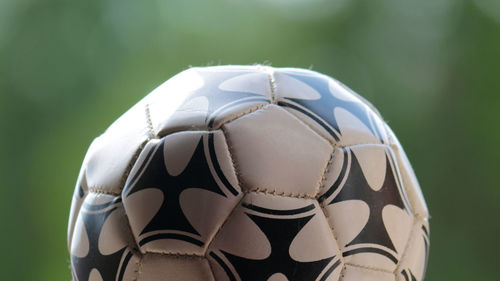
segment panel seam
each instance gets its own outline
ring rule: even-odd
[[[147,124],[149,130],[150,138],[148,139],[153,139],[157,138],[157,135],[154,129],[154,128],[151,115],[150,105],[151,104],[147,103],[145,105],[145,112]]]
[[[308,199],[315,199],[317,198],[313,195],[306,193],[294,193],[292,192],[288,193],[284,192],[280,192],[274,189],[272,190],[265,188],[253,187],[242,191],[247,194],[250,193],[259,193],[271,195],[291,198]]]
[[[239,171],[235,162],[228,137],[228,135],[223,126],[221,126],[220,129],[224,137],[229,156],[230,157],[234,173],[240,189],[240,193],[236,197],[240,195],[242,196],[239,199],[222,222],[220,226],[211,238],[211,240],[206,242],[204,252],[205,258],[209,258],[206,256],[209,251],[210,247],[215,240],[217,236],[224,227],[227,222],[235,210],[244,198],[243,192],[242,181],[240,177]]]
[[[134,281],[139,281],[139,279],[141,272],[142,268],[142,264],[144,256],[140,256],[136,263],[135,276]]]
[[[277,99],[276,94],[277,86],[275,80],[274,74],[274,70],[272,68],[261,66],[259,66],[260,69],[266,73],[268,78],[270,89],[270,98],[271,104],[277,104]]]
[[[353,267],[361,268],[367,270],[377,271],[389,274],[393,274],[393,271],[382,268],[370,266],[367,266],[359,264],[347,262],[346,261],[345,265]]]
[[[419,220],[416,217],[412,216],[412,227],[404,249],[396,267],[393,272],[397,279],[397,275],[401,268],[405,258],[407,257],[411,244],[413,241]]]
[[[111,191],[112,190],[107,190],[103,187],[97,186],[87,187],[87,193],[103,194],[110,195],[118,197],[121,195],[121,192]]]
[[[190,253],[172,252],[158,251],[154,251],[148,250],[143,253],[143,255],[153,255],[166,256],[178,258],[198,259],[205,259],[205,256],[200,254]]]
[[[317,199],[316,201],[320,207],[321,210],[329,227],[331,234],[334,240],[337,247],[337,253],[339,257],[339,259],[341,263],[344,268],[343,271],[345,268],[345,261],[344,259],[342,250],[333,226],[329,221],[329,216],[327,210],[325,210],[324,201],[320,203]],[[342,278],[339,279],[339,280],[340,281]]]
[[[317,199],[322,190],[325,188],[326,178],[327,173],[329,172],[331,167],[333,163],[333,159],[335,154],[335,147],[332,147],[332,151],[330,154],[330,155],[329,159],[324,169],[318,186],[316,190],[315,195],[314,197]]]
[[[401,153],[399,145],[397,145],[396,141],[395,141],[390,133],[389,129],[387,124],[385,124],[384,129],[388,138],[389,144],[388,146],[391,152],[393,153],[394,157],[394,165],[400,175],[402,188],[405,192],[407,196],[410,206],[412,209],[412,217],[416,215],[417,210],[416,209],[417,204],[416,204],[414,196],[409,192],[407,185],[407,183],[402,175],[401,171],[400,170],[400,166],[404,167],[396,154],[397,153]]]

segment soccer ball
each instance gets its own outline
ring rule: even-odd
[[[398,140],[371,104],[336,80],[313,71],[293,68],[274,68],[266,66],[219,66],[188,69],[168,80],[124,114],[91,144],[83,163],[74,194],[69,221],[68,242],[74,281],[237,281],[362,281],[410,281],[423,280],[429,248],[428,211],[413,171]]]

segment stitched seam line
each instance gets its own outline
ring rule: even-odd
[[[271,104],[277,104],[277,99],[276,94],[277,86],[275,82],[274,72],[272,68],[264,67],[261,66],[260,69],[266,73],[268,77],[271,94],[270,101],[271,99]]]
[[[88,187],[87,192],[87,193],[91,193],[104,194],[115,196],[119,196],[122,194],[119,192],[108,190],[107,191],[104,187],[94,186],[92,187]]]
[[[405,177],[402,174],[402,173],[401,169],[405,168],[405,167],[396,154],[397,151],[397,153],[401,153],[399,148],[396,144],[396,147],[390,146],[388,146],[394,156],[394,165],[396,169],[399,173],[401,180],[402,187],[406,194],[411,208],[414,216],[416,215],[417,209],[416,210],[417,205],[415,201],[415,199],[412,193],[410,193],[409,187],[406,185],[409,185],[407,181],[405,181]],[[387,133],[387,129],[386,127],[386,131]],[[414,187],[412,188],[416,188],[418,187]]]
[[[347,267],[348,266],[354,267],[366,270],[375,271],[381,272],[387,274],[393,274],[393,272],[389,270],[381,268],[368,266],[352,263],[346,263]]]
[[[343,280],[345,276],[346,266],[345,264],[342,264],[342,270],[340,272],[338,281],[342,281]]]
[[[385,132],[388,137],[389,142],[390,142],[388,146],[391,149],[395,159],[394,160],[395,164],[398,168],[398,170],[405,167],[400,160],[398,156],[399,155],[400,156],[402,148],[401,146],[397,144],[396,140],[394,140],[387,124],[385,124],[384,127]],[[417,208],[416,210],[417,205],[414,196],[409,192],[409,188],[407,186],[408,183],[405,181],[405,177],[402,176],[402,171],[399,171],[400,176],[401,174],[401,179],[402,187],[406,194],[407,195],[410,206],[411,207],[413,212],[413,216],[422,216],[422,214],[418,213]],[[418,186],[416,187],[412,187],[415,188],[419,188]]]
[[[145,111],[146,119],[150,135],[150,139],[158,138],[155,132],[151,116],[150,106],[149,103],[146,103],[145,107]]]
[[[228,134],[225,128],[221,126],[220,129],[222,133],[223,134],[227,149],[228,154],[230,158],[233,170],[234,171],[238,186],[239,186],[240,190],[243,190],[243,183],[239,169],[238,165],[236,163],[235,159],[231,142],[230,142]],[[217,161],[217,159],[213,159],[213,161]]]
[[[176,258],[180,258],[199,259],[205,259],[204,255],[193,253],[170,252],[169,252],[157,250],[149,250],[145,252],[144,251],[143,255],[155,255],[172,257]]]
[[[337,236],[333,227],[333,225],[331,225],[329,221],[329,217],[328,213],[325,209],[325,207],[324,200],[321,204],[320,202],[316,200],[326,220],[327,224],[329,227],[331,233],[336,245],[339,258],[340,261],[344,267],[343,271],[345,268],[345,261],[343,255],[343,254],[340,243],[339,242]],[[343,279],[341,277],[339,280],[340,281],[340,279]]]
[[[306,199],[316,199],[315,196],[307,193],[298,193],[279,191],[274,189],[272,190],[265,188],[253,187],[247,189],[242,192],[247,193],[261,193],[276,196],[286,197]]]
[[[226,120],[219,125],[217,129],[222,129],[224,132],[223,126],[244,116],[264,108],[270,104],[263,104],[258,104],[254,106],[249,108],[246,110],[234,115],[234,116]],[[228,142],[227,137],[226,138],[226,142]]]
[[[239,170],[234,159],[233,154],[231,150],[231,147],[227,132],[225,131],[224,127],[221,126],[221,130],[223,134],[228,152],[233,168],[240,190],[243,190],[242,186],[242,182],[240,177]],[[227,222],[233,213],[234,211],[241,202],[245,196],[241,196],[241,197],[238,201],[233,207],[226,217],[222,222],[222,223],[210,240],[205,243],[205,247],[204,251],[205,256],[208,252],[208,250],[217,236],[224,227]],[[241,193],[237,195],[238,197]]]
[[[149,104],[146,104],[145,109],[146,119],[147,125],[150,130],[150,136],[148,136],[146,140],[143,141],[136,151],[132,158],[129,162],[120,182],[120,189],[119,194],[121,198],[121,193],[124,188],[128,177],[133,167],[134,166],[147,143],[155,136],[154,131],[151,119],[150,113]],[[131,242],[132,248],[137,248],[140,253],[142,247],[139,247],[139,244],[136,238],[132,228],[130,219],[125,209],[125,207],[122,203],[124,210],[124,215],[127,222],[127,228],[130,234],[131,238]],[[141,257],[141,263],[142,261],[142,255]]]
[[[119,191],[121,195],[121,193],[126,183],[128,177],[139,156],[148,142],[152,139],[148,138],[147,139],[143,141],[137,149],[133,156],[129,162],[121,178],[119,186]]]
[[[208,258],[206,258],[210,272],[212,277],[212,281],[216,281],[216,279],[213,267],[211,262],[208,261]]]
[[[407,241],[405,247],[396,267],[393,272],[396,277],[397,277],[397,273],[399,272],[402,265],[405,259],[408,254],[411,244],[415,238],[415,232],[419,223],[418,219],[416,219],[413,215],[412,217],[412,227]]]
[[[269,105],[270,104],[259,104],[249,108],[246,110],[233,115],[232,117],[222,122],[216,127],[208,128],[210,127],[190,128],[182,129],[170,131],[168,133],[164,134],[157,135],[152,139],[160,139],[165,137],[176,133],[189,132],[211,132],[220,130],[223,126],[240,118],[264,108],[265,107]]]
[[[140,256],[136,263],[135,276],[134,281],[139,281],[140,273],[141,275],[142,264],[144,256]]]
[[[333,158],[335,153],[335,148],[333,148],[328,161],[324,169],[318,186],[315,193],[315,198],[317,199],[318,196],[322,191],[325,187],[326,180],[326,176],[330,170],[331,167],[333,162]]]

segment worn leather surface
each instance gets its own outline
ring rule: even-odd
[[[74,281],[184,280],[303,281],[423,280],[429,248],[429,214],[416,177],[400,143],[374,107],[361,97],[336,80],[311,70],[259,66],[219,66],[188,69],[165,82],[123,115],[92,143],[85,158],[77,181],[69,218],[68,244]]]

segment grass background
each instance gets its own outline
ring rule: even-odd
[[[431,212],[431,254],[426,280],[498,280],[500,192],[498,185],[500,150],[500,2],[493,0],[309,0],[213,0],[154,1],[110,0],[71,1],[67,0],[1,0],[0,5],[0,202],[0,280],[70,280],[69,259],[66,248],[66,229],[69,205],[79,167],[90,142],[124,111],[166,79],[191,65],[270,63],[274,66],[289,66],[311,68],[335,77],[370,100],[379,109],[401,140],[417,173]]]

